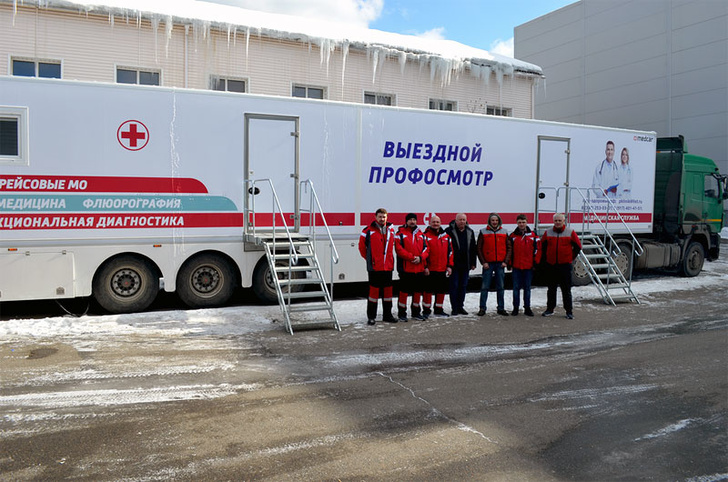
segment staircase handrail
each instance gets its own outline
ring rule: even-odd
[[[637,256],[642,256],[644,249],[641,245],[632,231],[610,198],[605,195],[602,189],[593,187],[589,188],[569,187],[568,189],[575,191],[580,195],[584,203],[588,208],[592,219],[595,219],[602,228],[606,236],[608,236],[613,246],[615,246],[618,254],[622,254],[621,250],[608,229],[609,218],[612,209],[618,220],[630,236],[634,248],[633,253]],[[595,208],[592,204],[589,196],[592,192],[596,193],[598,197],[605,199],[608,203],[609,207],[606,213],[606,223],[602,222]],[[585,216],[582,219],[582,227],[586,225]],[[585,196],[583,190],[588,191]]]
[[[329,227],[324,215],[322,207],[311,180],[309,179],[301,181],[301,193],[303,193],[303,188],[310,188],[311,192],[310,201],[310,212],[309,227],[311,231],[314,243],[316,240],[316,233],[315,229],[316,225],[316,212],[320,213],[323,226],[325,228],[330,245],[332,249],[332,260],[333,264],[338,264],[340,258],[337,250]],[[314,210],[314,203],[316,208]]]
[[[255,207],[256,183],[267,183],[270,187],[273,200],[272,232],[273,248],[274,255],[276,251],[276,214],[280,214],[281,219],[286,236],[288,240],[289,248],[292,262],[289,263],[289,267],[298,263],[298,255],[290,231],[286,222],[283,210],[272,181],[269,177],[262,179],[249,179],[245,181],[251,187],[247,190],[251,195],[251,205],[250,212],[252,212],[251,221],[253,235],[256,236]]]

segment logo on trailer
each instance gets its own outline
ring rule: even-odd
[[[117,134],[117,139],[121,146],[128,150],[135,151],[143,149],[149,143],[149,132],[146,126],[142,122],[135,120],[127,120],[118,127]]]

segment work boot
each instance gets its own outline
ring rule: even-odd
[[[370,325],[375,325],[376,323],[377,322],[373,319],[368,319],[367,324]]]
[[[449,315],[441,308],[435,308],[434,311],[434,315],[440,317],[448,317],[451,315]]]
[[[383,315],[383,321],[385,322],[392,323],[396,323],[399,321],[390,313]]]
[[[422,312],[422,315],[427,319],[432,314],[432,310],[429,308],[424,308]]]
[[[511,313],[511,316],[517,316],[519,313],[519,307],[518,309],[517,307],[513,309]]]
[[[530,307],[526,307],[525,309],[524,307],[524,313],[526,316],[533,317],[534,315],[534,314]]]
[[[426,318],[421,314],[421,310],[420,306],[412,304],[410,307],[413,320],[414,319],[418,319],[416,320],[424,321]]]
[[[551,316],[555,313],[553,312],[555,311],[548,309],[542,313],[542,316],[547,317]]]
[[[566,316],[567,319],[572,320],[574,319],[573,314],[571,313],[567,313]]]
[[[477,312],[477,316],[484,316],[486,312],[486,310],[482,308]]]
[[[497,312],[498,315],[505,316],[509,316],[509,313],[504,309],[498,309]]]
[[[405,322],[409,321],[408,320],[406,314],[406,310],[399,309],[398,312],[398,321]]]

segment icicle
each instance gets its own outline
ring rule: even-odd
[[[150,20],[151,27],[153,32],[154,44],[154,48],[155,64],[158,64],[158,35],[159,19],[156,14],[152,14]]]
[[[245,46],[246,66],[246,71],[248,70],[249,50],[250,32],[250,28],[249,26],[246,30],[246,42]]]
[[[168,58],[168,52],[169,46],[172,36],[174,24],[172,16],[168,15],[165,20],[165,57]]]
[[[231,29],[232,27],[229,23],[227,26],[227,46],[228,50],[230,49],[230,45]]]
[[[407,59],[407,55],[405,51],[400,51],[398,56],[400,67],[401,74],[404,74],[405,67]]]
[[[115,17],[113,12],[111,11],[109,11],[109,23],[112,29],[113,29],[114,25],[114,19]]]
[[[372,57],[373,72],[372,75],[372,83],[375,83],[376,77],[376,73],[378,64],[379,56],[379,51],[378,49],[374,49]]]
[[[345,79],[346,63],[349,51],[349,41],[344,41],[342,45],[342,72],[341,76],[342,92],[342,99],[343,101],[344,87],[345,83]]]

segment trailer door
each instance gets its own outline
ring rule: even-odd
[[[262,114],[245,114],[245,144],[246,202],[245,206],[246,218],[246,232],[250,232],[254,220],[256,228],[268,228],[272,226],[273,216],[276,216],[275,225],[277,230],[282,228],[281,211],[289,230],[298,231],[300,220],[298,200],[299,178],[299,117],[266,115]],[[274,200],[273,189],[279,201]]]
[[[567,213],[568,200],[570,138],[539,136],[537,160],[538,178],[536,206],[536,228],[540,231],[539,225],[547,226],[551,224],[553,214],[557,212]]]

